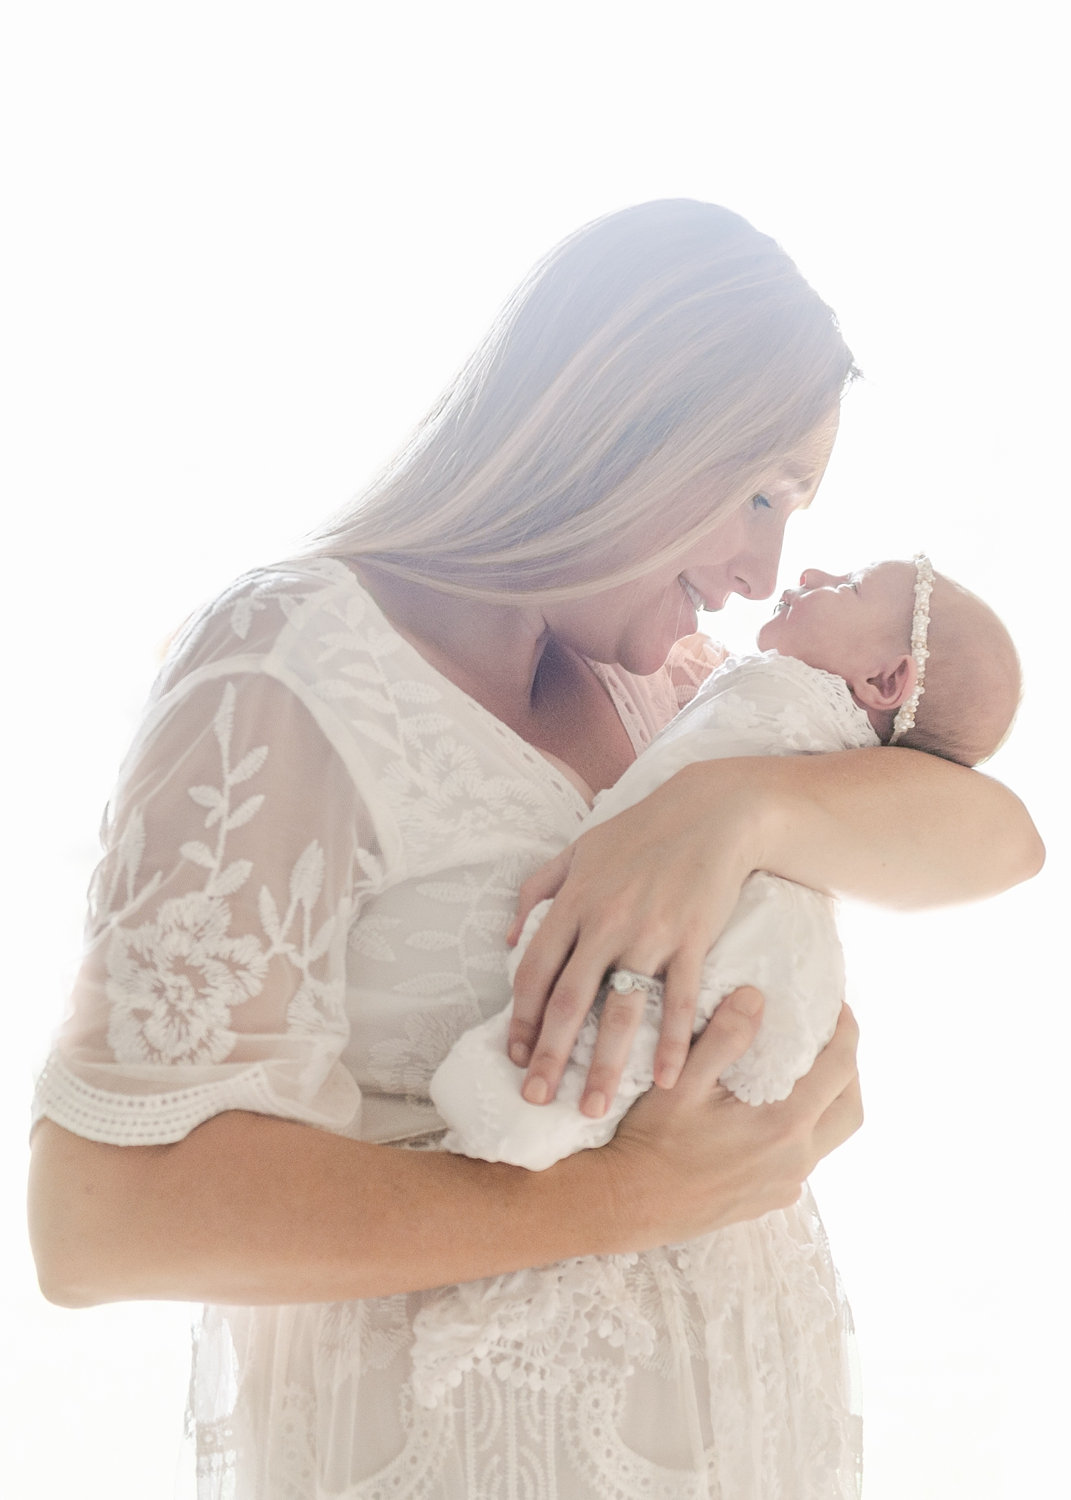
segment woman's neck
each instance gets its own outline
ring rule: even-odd
[[[538,606],[495,605],[444,594],[427,586],[400,580],[361,563],[354,571],[396,631],[433,667],[524,740],[571,774],[584,791],[612,785],[636,754],[611,697],[586,660],[553,637]]]
[[[538,607],[490,603],[447,594],[426,585],[398,579],[362,562],[354,568],[361,582],[394,628],[437,670],[503,721],[516,728],[530,717],[539,696],[539,668],[551,639]]]

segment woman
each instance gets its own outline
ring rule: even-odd
[[[704,1326],[733,1312],[719,1278],[746,1275],[749,1221],[798,1202],[807,1173],[860,1122],[851,1017],[786,1102],[754,1110],[726,1096],[715,1080],[751,1041],[759,997],[744,991],[687,1051],[700,961],[752,868],[887,903],[921,904],[986,894],[1033,873],[1041,856],[1032,823],[1009,792],[980,776],[906,752],[865,752],[790,761],[722,761],[681,773],[644,804],[570,845],[591,793],[613,781],[711,664],[693,641],[697,607],[773,591],[784,523],[812,498],[828,457],[851,360],[830,314],[778,247],[726,210],[683,202],[645,205],[588,225],[539,266],[397,466],[300,561],[249,575],[193,622],[176,645],[120,779],[74,1014],[41,1081],[31,1194],[32,1231],[45,1293],[70,1306],[138,1296],[208,1301],[193,1387],[203,1494],[247,1497],[755,1496],[855,1493],[854,1432],[835,1420],[809,1448],[786,1412],[749,1403],[778,1380],[776,1341],[754,1340],[769,1377],[729,1380],[704,1362]],[[410,1148],[435,1142],[426,1081],[458,1032],[502,1003],[505,931],[519,906],[559,893],[521,969],[513,1048],[534,1101],[551,1097],[583,1014],[610,966],[667,977],[657,1090],[635,1105],[612,1142],[537,1174]],[[505,1379],[476,1369],[434,1410],[414,1406],[408,1361],[414,1321],[435,1307],[435,1287],[562,1260],[555,1346],[525,1347]],[[583,1107],[599,1114],[616,1083],[638,1007],[628,994],[606,1013]],[[829,1380],[840,1381],[836,1287],[805,1197],[794,1220],[826,1317]]]

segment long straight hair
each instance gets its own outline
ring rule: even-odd
[[[628,580],[681,551],[754,494],[793,457],[806,468],[808,441],[829,421],[855,368],[834,316],[775,242],[727,209],[686,199],[642,204],[598,219],[567,238],[538,263],[505,306],[484,341],[381,479],[309,542],[312,554],[364,560],[387,573],[466,597],[495,601],[572,596]]]

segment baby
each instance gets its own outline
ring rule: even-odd
[[[685,765],[699,760],[745,755],[814,753],[884,744],[905,745],[972,766],[994,753],[1009,730],[1020,696],[1020,666],[1009,634],[992,610],[971,593],[935,572],[926,557],[882,562],[845,577],[807,570],[799,588],[787,590],[757,638],[761,654],[728,660],[614,785],[599,795],[582,831],[638,802]],[[620,968],[613,971],[582,1028],[554,1102],[536,1107],[520,1097],[524,1073],[506,1056],[509,1008],[461,1037],[433,1077],[430,1097],[449,1128],[443,1145],[458,1153],[540,1169],[577,1150],[607,1141],[633,1100],[652,1085],[663,986],[655,979]],[[700,1031],[724,996],[744,983],[756,985],[766,997],[763,1021],[754,1045],[721,1079],[738,1097],[754,1104],[785,1098],[833,1033],[844,995],[843,958],[828,896],[758,871],[745,884],[731,919],[705,960],[695,1030]],[[602,1119],[590,1119],[578,1110],[607,988],[646,993],[645,1011],[618,1094]],[[511,976],[550,902],[532,911],[511,962]]]
[[[994,753],[1009,729],[1020,695],[1019,665],[1009,634],[988,606],[917,559],[881,562],[848,577],[807,570],[798,589],[788,590],[757,639],[762,654],[727,661],[616,783],[599,797],[583,827],[603,821],[642,799],[681,767],[697,760],[741,755],[802,754],[886,744],[911,746],[972,766]],[[650,1087],[660,1021],[661,983],[618,967],[585,1020],[554,1102],[535,1107],[520,1096],[524,1074],[506,1055],[509,1009],[460,1037],[432,1079],[430,1095],[448,1127],[443,1146],[455,1152],[541,1169],[565,1155],[607,1141],[634,1098]],[[665,1252],[667,1276],[677,1253],[701,1259],[720,1314],[707,1331],[708,1356],[755,1376],[764,1354],[750,1347],[750,1328],[781,1328],[783,1339],[768,1368],[801,1428],[821,1434],[830,1421],[853,1421],[844,1326],[829,1324],[839,1301],[822,1278],[832,1267],[817,1211],[806,1190],[797,1205]],[[695,1029],[700,1031],[725,995],[748,982],[766,996],[762,1022],[752,1047],[720,1080],[740,1098],[755,1103],[784,1098],[832,1035],[844,996],[844,968],[830,899],[815,891],[760,871],[746,881],[733,915],[705,961]],[[562,1344],[579,1308],[598,1309],[602,1328],[642,1364],[653,1347],[644,1307],[612,1295],[614,1256],[595,1268],[583,1258],[444,1289],[422,1309],[414,1323],[413,1392],[420,1404],[437,1407],[472,1368],[493,1369],[502,1380],[540,1382],[546,1348],[568,1370],[570,1350]],[[622,1084],[604,1118],[581,1115],[578,1104],[594,1048],[601,1002],[608,987],[645,994],[645,1009]],[[512,967],[548,908],[545,902],[530,914]]]

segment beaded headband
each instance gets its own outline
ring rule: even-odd
[[[917,554],[914,559],[916,573],[911,634],[911,654],[917,669],[916,681],[913,691],[900,707],[894,719],[892,732],[888,744],[893,745],[914,726],[917,709],[924,690],[926,664],[929,654],[927,643],[930,620],[930,600],[934,583],[934,570],[930,559],[924,554]]]

